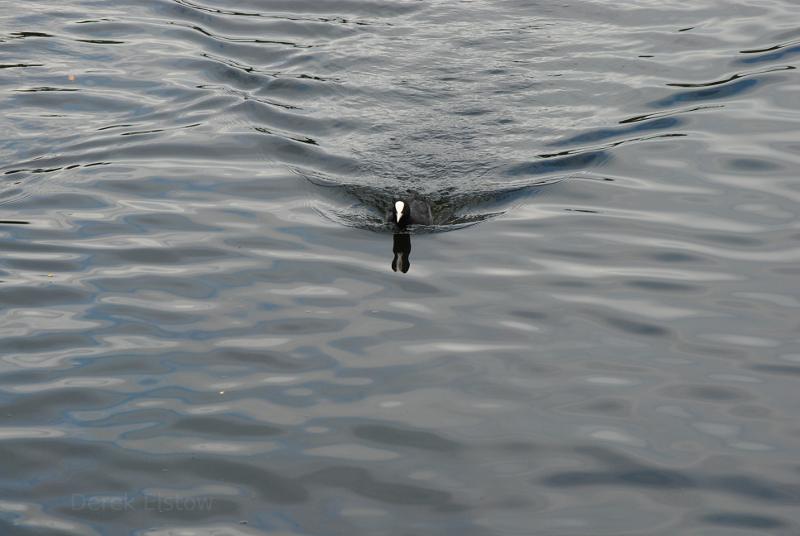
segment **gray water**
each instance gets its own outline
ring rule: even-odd
[[[0,535],[460,535],[800,535],[800,355],[799,94],[800,8],[795,0],[474,1],[230,0],[0,1]],[[383,214],[394,198],[409,192],[431,203],[435,224],[394,235]],[[411,261],[395,273],[394,249]]]

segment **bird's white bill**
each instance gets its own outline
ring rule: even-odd
[[[398,224],[400,220],[405,206],[405,203],[402,201],[398,201],[395,203],[396,215],[397,222]]]

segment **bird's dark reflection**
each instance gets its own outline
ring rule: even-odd
[[[391,266],[394,272],[398,272],[407,273],[410,267],[410,261],[411,243],[410,234],[404,234],[393,234],[393,258]]]

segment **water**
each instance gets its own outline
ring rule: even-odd
[[[0,532],[4,535],[383,535],[763,535],[800,533],[800,466],[798,309],[800,162],[797,4],[792,0],[487,1],[237,0],[4,1],[0,13],[0,249],[0,403]],[[410,191],[432,203],[435,224],[395,236],[382,218],[394,196]]]

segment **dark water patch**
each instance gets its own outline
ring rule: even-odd
[[[738,73],[724,79],[707,82],[695,83],[668,83],[667,86],[687,88],[704,87],[710,87],[725,84],[741,78],[774,72],[790,70],[794,70],[795,66],[785,66],[753,73]]]
[[[186,0],[175,0],[178,4],[202,11],[227,15],[258,17],[274,17],[282,13],[289,20],[302,18],[296,14],[304,15],[311,14],[328,14],[332,13],[341,15],[347,13],[355,15],[362,13],[380,17],[405,14],[415,11],[418,7],[415,2],[403,1],[389,6],[368,0],[337,0],[324,5],[319,5],[303,3],[298,4],[289,0],[275,1],[269,3],[269,11],[261,12],[254,9],[229,9],[210,7],[203,3]],[[342,17],[331,18],[323,18],[323,20],[346,22]]]
[[[739,158],[732,158],[727,161],[727,167],[733,170],[740,171],[762,173],[766,173],[780,169],[781,166],[767,159],[751,157],[752,158],[741,157]]]
[[[461,510],[466,507],[454,503],[451,494],[447,492],[416,485],[382,481],[375,478],[365,469],[359,467],[343,466],[335,466],[314,472],[303,477],[303,481],[310,484],[327,486],[343,489],[367,498],[390,504],[413,505],[419,505],[427,509],[446,511]]]
[[[186,246],[167,250],[159,247],[145,248],[117,248],[108,251],[96,252],[95,257],[96,261],[107,265],[135,263],[154,265],[171,265],[182,264],[191,259],[195,262],[208,261],[215,259],[227,258],[232,252],[222,250],[218,248]]]
[[[743,64],[752,64],[765,63],[775,61],[782,61],[790,58],[800,52],[800,44],[793,42],[765,48],[764,49],[746,50],[741,51],[742,54],[753,54],[743,58],[739,58],[737,62]]]
[[[259,349],[222,348],[214,352],[214,356],[222,363],[236,364],[241,363],[256,367],[261,370],[267,370],[279,372],[299,372],[332,367],[334,363],[331,357],[325,355],[315,348],[305,349],[301,348],[290,354],[278,352],[271,352]],[[197,356],[188,356],[190,361]]]
[[[683,110],[664,112],[654,112],[652,113],[639,115],[627,118],[618,122],[622,124],[634,123],[644,121],[649,121],[672,116],[676,114],[682,114],[698,111],[714,109],[723,107],[723,105],[710,105],[708,106],[699,106]]]
[[[604,253],[584,250],[568,250],[544,248],[537,251],[542,254],[555,257],[569,258],[578,259],[586,261],[606,259],[609,258]],[[571,211],[591,213],[597,213],[597,211],[590,211],[570,209],[564,209]]]
[[[625,455],[618,454],[606,449],[590,447],[577,449],[579,453],[609,467],[605,470],[587,471],[564,471],[547,476],[542,480],[545,485],[557,487],[589,487],[600,486],[631,487],[667,491],[680,490],[705,489],[712,492],[738,496],[763,502],[779,504],[797,504],[800,500],[800,485],[741,474],[710,474],[706,472],[695,474],[679,470],[647,465]]]
[[[670,330],[659,325],[620,317],[607,314],[596,314],[604,322],[616,329],[633,335],[649,337],[669,337],[671,334]]]
[[[685,122],[678,117],[661,117],[648,120],[640,119],[636,121],[625,120],[629,123],[636,123],[632,126],[627,128],[613,129],[600,129],[593,131],[583,133],[558,142],[553,146],[562,146],[576,144],[594,143],[617,137],[628,136],[635,133],[653,130],[671,129],[678,127]],[[625,124],[625,121],[621,121],[620,124]]]
[[[451,453],[459,450],[460,446],[457,442],[444,438],[432,432],[405,429],[389,426],[377,425],[358,425],[353,428],[353,433],[356,437],[377,443],[398,447],[406,447],[422,449],[440,452],[447,452]]]
[[[773,412],[768,408],[763,406],[752,404],[743,404],[731,408],[727,411],[732,415],[738,417],[742,417],[750,419],[770,419]]]
[[[130,229],[136,230],[145,231],[149,228],[156,228],[163,231],[175,231],[208,232],[221,230],[220,228],[209,224],[205,222],[199,222],[189,217],[179,214],[164,212],[151,212],[144,214],[134,214],[123,218],[122,225]]]
[[[283,433],[280,428],[259,423],[246,421],[232,418],[228,416],[224,418],[205,416],[196,416],[192,417],[185,417],[177,420],[171,424],[171,428],[177,430],[185,430],[206,435],[232,436],[235,437],[250,437],[271,436]]]
[[[108,204],[100,198],[76,193],[62,193],[60,194],[41,194],[34,197],[27,197],[19,200],[8,207],[18,210],[23,210],[35,207],[42,209],[56,209],[56,208],[77,210],[84,209],[100,209],[108,206]]]
[[[147,358],[155,352],[142,351],[139,353],[129,350],[124,353],[112,350],[103,354],[97,352],[98,359],[84,357],[74,359],[73,363],[80,364],[81,373],[90,376],[112,376],[118,374],[141,374],[144,378],[139,382],[143,384],[154,381],[161,375],[169,373],[172,369],[167,360],[159,361]]]
[[[683,252],[674,251],[670,252],[657,252],[652,254],[652,258],[658,261],[668,263],[688,263],[707,262],[702,257]]]
[[[365,356],[369,353],[368,351],[377,344],[374,339],[367,337],[343,337],[329,343],[332,348],[351,353],[355,355]]]
[[[612,398],[602,398],[561,407],[560,411],[582,415],[597,415],[614,418],[623,419],[630,418],[633,414],[631,404],[622,399]]]
[[[577,170],[592,169],[609,161],[611,155],[605,151],[592,151],[584,153],[572,154],[567,153],[567,156],[559,156],[559,154],[554,154],[540,155],[540,160],[512,165],[505,170],[506,175],[515,177],[531,175],[533,176],[554,173],[566,173]]]
[[[769,52],[782,49],[791,46],[795,44],[794,42],[786,42],[788,43],[783,43],[761,48],[756,48],[744,50],[739,51],[742,54],[760,54],[765,52]]]
[[[254,463],[238,462],[215,458],[198,457],[192,460],[183,461],[172,465],[175,470],[192,476],[205,478],[211,481],[222,481],[249,489],[261,499],[270,503],[283,504],[290,504],[308,501],[309,493],[303,480],[286,477],[273,470],[262,467]]]
[[[651,136],[638,137],[625,139],[610,143],[600,148],[581,148],[562,151],[555,153],[539,154],[539,158],[545,158],[564,157],[567,155],[590,154],[598,151],[606,151],[614,148],[623,145],[633,142],[639,142],[664,139],[665,138],[677,138],[689,136],[688,134],[680,133],[670,133]]]
[[[518,310],[516,311],[509,311],[513,316],[525,319],[541,321],[549,318],[549,314],[539,311],[534,311]]]
[[[232,107],[229,113],[239,115],[251,122],[266,125],[253,127],[258,131],[268,134],[276,134],[287,136],[295,136],[295,139],[300,138],[305,142],[311,139],[303,134],[307,132],[316,132],[320,135],[326,133],[334,133],[346,126],[346,122],[336,118],[310,117],[282,109],[274,104],[249,99]],[[287,134],[281,134],[282,130]]]
[[[149,319],[155,320],[161,326],[188,325],[195,323],[197,319],[195,315],[191,313],[184,313],[173,311],[164,311],[159,303],[155,301],[147,305],[113,304],[106,303],[95,306],[95,313],[107,318],[124,319],[128,321],[134,321],[139,320],[147,323]]]
[[[336,319],[315,319],[299,318],[293,319],[288,318],[270,322],[264,326],[265,332],[270,333],[299,335],[305,333],[316,333],[335,332],[340,330],[343,326],[343,322]]]
[[[198,25],[182,24],[175,21],[169,21],[169,24],[180,26],[197,32],[213,39],[225,42],[238,43],[268,44],[271,45],[286,45],[298,48],[311,48],[315,45],[309,44],[304,44],[291,41],[286,41],[255,38],[256,37],[237,37],[227,36],[212,32]]]
[[[175,277],[142,275],[116,278],[94,278],[90,280],[91,285],[99,291],[115,293],[129,293],[147,290],[167,293],[179,297],[195,299],[210,299],[216,294],[216,288],[207,281],[197,281],[189,279]],[[92,233],[87,236],[96,236]]]
[[[73,303],[71,304],[88,302],[94,296],[89,292],[64,285],[47,282],[46,274],[43,274],[42,286],[26,286],[20,285],[0,287],[0,304],[5,307],[42,307]]]
[[[751,529],[777,529],[786,527],[787,523],[779,518],[774,517],[735,512],[722,512],[705,515],[701,519],[708,524],[726,526],[734,528]]]
[[[483,109],[477,108],[479,109],[471,109],[452,112],[458,115],[470,117],[471,116],[479,116],[488,114],[494,111],[487,109]]]
[[[743,360],[749,356],[748,352],[731,347],[731,345],[715,345],[691,343],[693,344],[679,343],[678,346],[681,351],[691,356],[706,357],[710,356],[728,359]]]
[[[786,365],[774,365],[763,364],[759,365],[754,365],[750,367],[753,370],[760,372],[779,375],[800,376],[800,366]]]
[[[86,495],[81,497],[85,503],[76,500],[74,504],[56,509],[60,513],[85,521],[97,523],[131,524],[135,515],[130,512],[154,510],[158,513],[158,518],[164,521],[181,521],[206,522],[223,517],[236,517],[241,509],[238,503],[229,499],[211,495],[197,495],[181,500],[175,496],[148,495],[144,494],[133,496],[124,493],[107,495]],[[176,504],[183,504],[179,508]]]
[[[624,283],[628,286],[639,288],[649,291],[668,292],[698,292],[701,288],[700,286],[668,281],[648,280],[643,280],[629,279]]]
[[[728,403],[736,401],[738,402],[754,398],[746,390],[739,388],[723,386],[707,385],[682,385],[663,388],[659,391],[668,397],[683,399],[691,399],[719,403]]]
[[[691,103],[701,101],[719,99],[727,99],[739,96],[754,90],[763,81],[757,77],[747,78],[705,89],[681,92],[672,95],[649,103],[649,106],[653,108],[667,108],[687,103]]]
[[[14,534],[18,536],[64,536],[65,532],[60,528],[56,528],[40,527],[35,524],[31,524],[34,526],[27,526],[21,525],[17,520],[8,520],[0,518],[0,530],[7,534]]]
[[[680,471],[649,468],[631,468],[606,471],[585,471],[563,472],[552,475],[544,479],[545,485],[556,487],[583,487],[606,486],[643,488],[664,491],[703,489],[717,493],[735,495],[765,502],[781,504],[797,504],[800,500],[797,485],[780,484],[753,477],[732,475],[693,477]]]
[[[610,485],[617,486],[629,486],[645,488],[653,488],[666,490],[683,489],[690,489],[697,486],[696,482],[689,477],[677,471],[652,469],[633,469],[610,472],[564,472],[553,475],[545,479],[544,483],[549,486],[562,487]]]
[[[757,237],[731,233],[730,234],[718,233],[703,233],[695,237],[696,239],[734,246],[741,247],[761,247],[765,244],[764,240]]]
[[[282,251],[301,251],[308,248],[301,244],[274,236],[244,235],[239,235],[226,240],[226,245],[237,248],[248,250],[275,250],[279,249]]]
[[[163,132],[170,130],[182,129],[186,129],[201,126],[201,122],[192,124],[176,127],[176,129],[156,129],[137,131],[132,131],[120,133],[121,136],[131,136],[151,134],[155,134]]]
[[[71,272],[77,272],[83,269],[84,263],[77,261],[63,261],[52,259],[31,259],[9,258],[2,261],[2,265],[11,270],[18,270],[36,272],[46,274],[51,277],[56,273],[61,274]]]
[[[12,401],[7,400],[3,405],[6,418],[20,419],[39,424],[62,422],[66,417],[67,412],[86,410],[94,408],[112,405],[120,400],[119,394],[108,392],[103,393],[98,391],[88,392],[79,388],[74,389],[61,389],[50,392],[32,393],[17,397]]]
[[[311,138],[305,137],[293,137],[289,135],[283,134],[282,136],[294,141],[311,145],[319,146],[318,142]],[[274,132],[262,127],[254,127],[254,130],[261,132],[266,134],[275,135],[275,132]]]

